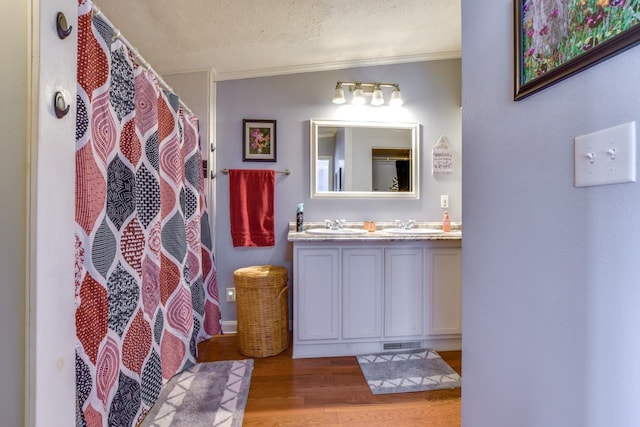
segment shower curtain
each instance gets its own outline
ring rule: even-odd
[[[204,191],[197,118],[181,109],[177,95],[161,90],[153,73],[136,65],[127,46],[114,37],[112,28],[98,16],[92,17],[92,2],[82,0],[79,5],[78,80],[76,144],[76,362],[76,422],[78,426],[134,426],[155,402],[164,383],[175,374],[195,364],[198,342],[220,332],[219,300]]]

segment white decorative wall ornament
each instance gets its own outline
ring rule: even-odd
[[[433,161],[432,162],[432,175],[438,175],[453,174],[453,154],[450,150],[447,138],[443,135],[441,135],[433,147],[432,152]]]

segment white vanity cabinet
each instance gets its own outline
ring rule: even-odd
[[[294,323],[294,332],[298,340],[336,340],[340,338],[338,327],[339,307],[340,300],[338,296],[340,287],[339,274],[339,249],[334,247],[302,247],[295,250],[294,283],[300,283],[294,289],[294,305],[293,309]]]
[[[384,291],[385,299],[385,337],[393,338],[400,337],[418,337],[422,335],[424,330],[423,323],[425,303],[424,296],[425,292],[424,279],[424,248],[413,244],[385,248],[385,263],[384,267],[385,287]]]
[[[461,335],[461,248],[444,248],[432,247],[427,249],[426,269],[427,273],[427,299],[430,303],[430,309],[427,316],[427,332],[429,336]]]
[[[294,242],[293,287],[293,358],[364,354],[400,348],[427,347],[437,350],[460,349],[460,241],[441,241],[417,240],[413,241],[384,241],[370,242],[348,241]]]
[[[382,336],[383,324],[383,266],[382,262],[383,248],[355,247],[342,249],[341,263],[342,276],[341,289],[342,303],[341,307],[342,333],[342,338],[349,339],[379,338]]]

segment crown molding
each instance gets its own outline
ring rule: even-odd
[[[301,65],[251,70],[227,72],[217,72],[213,70],[215,81],[236,80],[251,78],[276,76],[281,75],[334,70],[352,68],[395,64],[417,62],[430,61],[461,58],[461,51],[451,51],[432,54],[424,54],[379,58],[360,60],[354,60],[316,64]]]

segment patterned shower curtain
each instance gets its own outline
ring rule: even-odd
[[[195,364],[197,343],[220,332],[219,301],[204,192],[197,118],[180,109],[178,97],[161,89],[152,73],[136,65],[127,47],[113,36],[113,30],[99,17],[92,17],[91,1],[79,1],[78,79],[76,149],[76,334],[76,422],[78,426],[134,426],[155,402],[164,383],[175,374]]]

